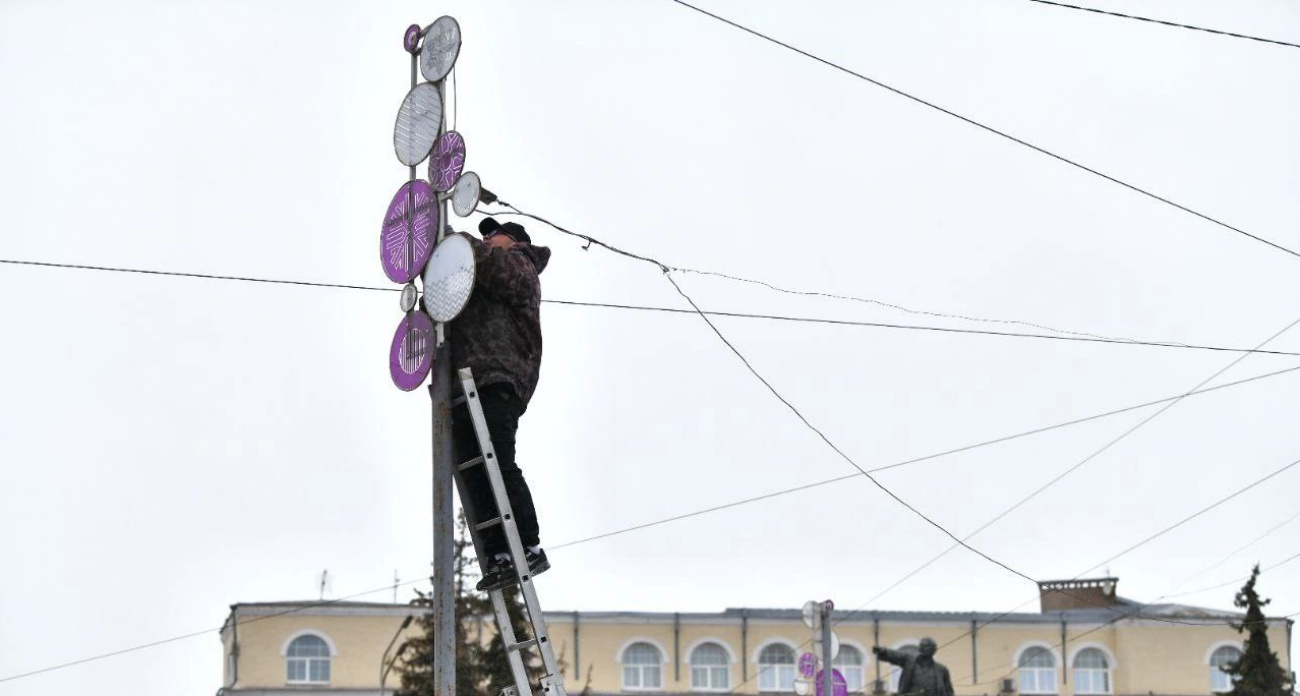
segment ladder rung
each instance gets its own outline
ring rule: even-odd
[[[514,644],[510,646],[510,650],[520,650],[537,644],[537,639],[530,639],[528,640],[522,641]]]
[[[483,463],[484,457],[480,455],[459,465],[457,468],[457,472],[462,472],[472,467]]]
[[[481,531],[488,528],[502,523],[502,517],[496,517],[474,526],[475,531]]]

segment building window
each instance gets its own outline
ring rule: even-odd
[[[863,657],[862,653],[854,647],[848,646],[842,646],[838,654],[832,662],[833,668],[839,671],[844,676],[849,693],[862,692],[864,680]]]
[[[1073,664],[1076,694],[1107,694],[1111,693],[1110,665],[1104,652],[1096,648],[1087,648],[1076,654]]]
[[[782,691],[792,691],[794,682],[796,661],[794,651],[788,646],[781,644],[772,644],[763,648],[759,655],[758,661],[759,671],[759,690],[767,692]]]
[[[1242,652],[1233,646],[1223,646],[1213,652],[1210,660],[1211,690],[1216,693],[1228,692],[1233,689],[1233,677],[1225,672],[1222,668],[1236,663],[1242,656]]]
[[[314,683],[321,684],[330,682],[330,649],[325,640],[318,636],[310,634],[306,634],[293,639],[286,652],[287,660],[287,683]]]
[[[691,689],[698,691],[724,691],[729,689],[729,653],[721,646],[712,642],[699,645],[692,651],[689,659],[691,667]]]
[[[627,647],[622,656],[623,672],[623,685],[625,690],[653,691],[662,689],[662,679],[663,659],[659,649],[649,643],[637,642]]]
[[[1056,685],[1057,681],[1054,656],[1048,648],[1034,646],[1026,649],[1022,652],[1019,663],[1019,691],[1023,694],[1057,694]]]
[[[889,679],[890,681],[890,691],[894,693],[898,692],[902,672],[900,667],[895,666],[891,668]],[[896,650],[910,655],[915,655],[919,654],[919,646],[915,644],[906,644]]]

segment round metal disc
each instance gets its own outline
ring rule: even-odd
[[[480,179],[476,173],[471,171],[463,173],[456,182],[452,192],[452,206],[455,213],[462,217],[466,217],[474,212],[480,200],[481,186]]]
[[[406,166],[415,166],[422,162],[428,155],[439,134],[443,112],[443,105],[437,87],[429,83],[421,83],[410,90],[403,101],[396,119],[394,131],[394,147],[399,161]]]
[[[424,271],[423,280],[425,309],[434,321],[449,322],[459,315],[467,303],[475,284],[476,266],[473,248],[464,233],[446,236],[435,248]]]
[[[387,277],[395,283],[408,283],[418,276],[428,260],[436,235],[439,212],[435,194],[427,182],[419,179],[402,185],[394,196],[388,208],[382,225],[379,250],[382,266]]]
[[[421,49],[420,64],[422,74],[429,82],[436,82],[445,78],[454,65],[461,46],[461,34],[458,22],[450,16],[443,16],[434,21],[427,32]]]
[[[434,327],[428,316],[420,312],[407,312],[396,330],[390,349],[390,373],[395,385],[404,391],[411,391],[420,386],[429,372],[432,364],[434,349]]]
[[[400,296],[400,306],[403,312],[410,312],[415,306],[417,299],[417,289],[413,283],[409,283],[403,287]]]
[[[463,136],[455,131],[448,131],[439,137],[433,149],[430,161],[428,178],[435,191],[442,193],[451,190],[455,184],[463,169],[466,155],[466,148]]]
[[[421,26],[414,24],[408,27],[404,35],[403,43],[405,50],[411,53],[416,53],[420,36]]]

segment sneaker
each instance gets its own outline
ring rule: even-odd
[[[544,550],[539,548],[538,552],[535,554],[529,550],[525,550],[525,557],[527,562],[530,575],[535,576],[544,572],[550,568],[550,564],[548,559]]]
[[[490,562],[481,579],[476,585],[477,590],[483,592],[489,592],[503,589],[516,582],[518,577],[513,563],[508,559],[495,559]]]

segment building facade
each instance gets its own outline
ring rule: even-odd
[[[925,636],[939,642],[938,660],[949,668],[957,695],[1020,694],[1035,696],[1209,695],[1229,691],[1232,685],[1220,667],[1237,659],[1243,639],[1226,621],[1241,619],[1238,614],[1174,604],[1144,606],[1116,595],[1114,578],[1043,584],[1039,612],[1014,613],[897,611],[836,611],[834,617],[840,648],[834,666],[843,676],[851,693],[896,693],[898,670],[873,658],[871,645],[911,652]],[[812,637],[798,609],[735,608],[716,613],[608,612],[547,612],[548,624],[570,693],[587,688],[592,694],[796,693],[797,661]],[[234,605],[222,633],[225,667],[221,693],[236,696],[282,694],[348,696],[389,694],[400,679],[389,673],[383,693],[379,688],[386,649],[419,630],[419,624],[401,625],[417,608],[395,604],[291,602]],[[1270,619],[1269,639],[1288,671],[1292,620]],[[492,618],[474,618],[485,639],[491,633]]]

